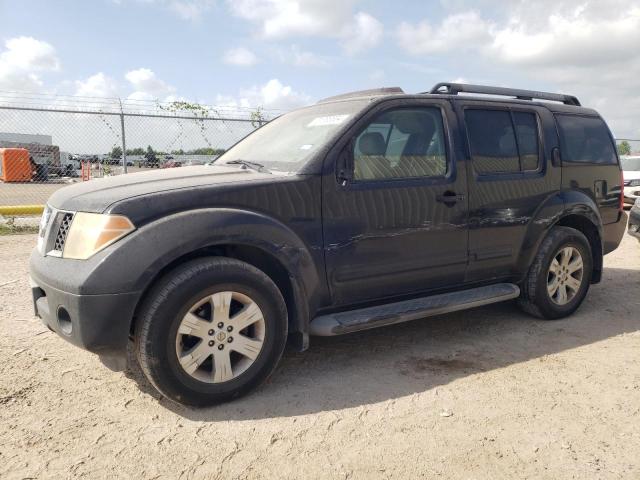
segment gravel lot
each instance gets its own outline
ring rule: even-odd
[[[338,338],[312,339],[311,349],[303,354],[288,353],[271,380],[254,394],[233,403],[204,410],[186,409],[160,398],[136,369],[125,374],[108,371],[93,355],[73,347],[45,329],[33,315],[27,277],[29,252],[36,241],[33,235],[0,237],[0,478],[138,478],[142,479],[279,478],[393,479],[422,478],[504,479],[523,478],[640,479],[640,243],[626,235],[620,249],[607,257],[603,284],[594,286],[579,312],[569,319],[553,322],[537,321],[523,314],[513,304],[503,304]]]

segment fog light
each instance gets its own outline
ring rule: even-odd
[[[69,312],[62,306],[59,306],[57,310],[57,319],[59,327],[62,333],[68,336],[72,333],[72,328],[73,328]]]

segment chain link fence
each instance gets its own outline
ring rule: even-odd
[[[0,92],[0,205],[6,211],[14,207],[43,205],[51,194],[64,186],[107,176],[130,174],[151,169],[165,169],[207,164],[213,161],[228,148],[262,124],[281,112],[256,108],[230,106],[214,107],[178,101],[164,104],[145,101],[67,97],[30,96]]]

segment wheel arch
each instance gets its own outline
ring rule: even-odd
[[[136,324],[139,310],[150,292],[160,279],[181,265],[191,260],[210,257],[220,257],[231,258],[245,262],[257,268],[267,275],[281,292],[287,309],[290,341],[297,350],[305,350],[308,346],[308,338],[306,334],[309,316],[305,296],[296,281],[282,261],[269,252],[259,247],[247,244],[238,244],[220,243],[203,247],[187,253],[174,259],[158,271],[149,281],[140,296],[130,324],[130,334],[135,335]]]
[[[134,333],[138,309],[158,280],[177,266],[191,259],[207,256],[224,256],[244,261],[258,268],[270,277],[281,291],[288,310],[290,338],[299,349],[306,348],[308,341],[309,305],[319,293],[322,278],[310,249],[301,238],[288,227],[276,219],[257,212],[225,208],[185,212],[160,219],[144,226],[126,238],[109,252],[110,261],[103,261],[90,280],[92,284],[107,279],[117,288],[139,292],[137,307],[131,322],[130,333]],[[130,274],[123,277],[122,271],[126,271]]]
[[[532,264],[542,243],[554,226],[563,226],[573,228],[584,234],[588,239],[593,255],[593,270],[592,283],[597,283],[601,280],[603,265],[603,240],[602,221],[597,207],[594,201],[582,192],[571,190],[552,196],[540,206],[535,217],[531,220],[526,236],[530,240],[523,246],[518,265],[518,276],[520,280],[524,279]]]
[[[591,219],[583,215],[572,213],[559,219],[555,225],[569,227],[579,231],[584,234],[589,242],[591,248],[593,261],[593,270],[591,283],[599,283],[602,277],[603,263],[603,252],[602,235],[598,228]]]

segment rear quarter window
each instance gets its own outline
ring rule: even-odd
[[[562,161],[572,163],[607,164],[617,164],[617,158],[614,145],[606,125],[601,118],[582,116],[557,114],[556,119],[560,136]]]

